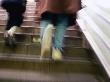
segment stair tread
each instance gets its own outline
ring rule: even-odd
[[[38,27],[33,25],[32,27],[32,25],[28,26],[30,25],[26,26],[28,25],[24,26],[26,25],[22,25],[21,28],[23,27],[24,28],[38,28]],[[0,24],[0,26],[5,26],[7,24]],[[37,25],[37,24],[36,23],[36,25]],[[39,25],[39,24],[38,23],[38,25]]]
[[[4,55],[0,54],[0,60],[4,60],[15,61],[19,61],[24,62],[22,61],[33,62],[41,62],[40,57],[40,55],[31,55],[21,54],[23,55],[19,54],[12,54]],[[64,59],[63,57],[62,62],[68,63],[66,62],[71,63],[77,62],[86,63],[91,63],[91,59],[87,58],[89,59],[85,58],[77,57],[72,58],[74,57],[70,57],[64,56]],[[50,61],[54,61],[50,58],[44,58],[41,60],[46,62],[47,60],[47,62]],[[95,61],[93,62],[92,60],[92,63],[97,63]]]
[[[23,57],[22,58],[20,57],[16,57],[8,56],[6,57],[1,57],[0,62],[0,69],[5,69],[20,70],[31,71],[47,73],[74,73],[72,74],[79,73],[92,74],[99,75],[101,71],[100,70],[96,63],[94,63],[90,61],[82,59],[82,60],[77,59],[71,60],[64,60],[57,62],[53,61],[52,59],[48,59],[46,58],[41,61],[39,57],[39,59],[36,58],[36,56],[32,58],[30,57],[25,57],[27,58]]]
[[[38,33],[14,33],[17,35],[32,35],[35,36],[33,35],[40,36],[40,34]],[[70,38],[74,38],[81,39],[81,37],[75,36],[66,35],[63,37]],[[3,34],[5,32],[0,32],[0,34]]]
[[[30,28],[31,29],[33,27],[35,29],[41,29],[41,27],[37,27],[33,25],[34,26],[29,26],[30,25],[27,26],[25,25],[21,27],[26,28]],[[75,26],[71,26],[74,28],[67,28],[67,30],[72,31],[73,30],[78,31],[80,30],[73,27]],[[3,26],[5,24],[0,24],[0,26]],[[38,23],[38,25],[39,25],[39,24]]]
[[[68,73],[70,74],[66,73],[67,74],[63,73],[55,73],[57,74],[53,73],[55,74],[45,73],[38,72],[28,71],[22,71],[16,70],[4,69],[0,69],[0,78],[2,79],[6,79],[4,80],[8,79],[15,80],[19,80],[20,82],[24,80],[26,82],[26,81],[30,82],[28,81],[33,82],[33,81],[37,82],[35,81],[46,82],[99,82],[95,76],[91,74],[74,74],[70,73],[72,74]]]
[[[25,19],[22,21],[26,22],[29,21],[32,22],[36,20],[28,19],[29,20]],[[0,21],[7,21],[7,19],[0,19]]]
[[[38,25],[36,24],[38,26],[32,25],[34,26],[30,25],[30,26],[25,25],[27,26],[23,25],[21,29],[24,28],[28,28],[32,29],[30,28],[35,29],[42,29],[39,27],[39,23]],[[74,28],[74,25],[73,28],[67,28],[67,30],[72,31],[79,31],[79,29]],[[0,26],[6,26],[4,24],[0,24]]]
[[[40,45],[37,45],[37,48],[39,48],[35,50],[29,51],[31,48],[34,49],[36,48],[36,43],[29,43],[23,44],[23,42],[18,42],[17,45],[21,44],[20,45],[20,50],[22,51],[18,53],[13,53],[14,51],[13,51],[11,52],[10,50],[5,53],[0,53],[0,81],[4,80],[8,80],[9,79],[10,81],[6,81],[8,82],[12,82],[11,81],[12,80],[16,80],[14,81],[16,82],[20,80],[20,82],[31,82],[35,81],[46,82],[82,82],[100,82],[97,78],[97,74],[99,74],[100,73],[96,73],[96,75],[94,75],[98,68],[97,69],[98,64],[94,61],[91,62],[91,59],[87,56],[88,57],[84,56],[85,57],[81,56],[81,57],[76,56],[72,57],[71,55],[67,57],[67,55],[64,55],[64,59],[62,61],[62,66],[65,67],[64,70],[65,71],[63,74],[62,69],[59,65],[58,70],[55,63],[55,67],[52,62],[52,66],[50,63],[48,66],[50,66],[50,69],[51,71],[55,71],[54,73],[49,71],[48,73],[44,73],[39,70],[40,69],[44,70],[47,65],[46,65],[44,64],[43,63],[44,66],[41,65],[41,63],[39,63],[38,62],[41,62],[40,57],[40,55],[37,55],[33,52],[36,52],[38,49],[40,53]],[[34,14],[36,7],[36,3],[34,2],[31,3],[29,2],[26,7],[27,7],[26,13],[23,25],[21,26],[24,28],[31,28],[32,30],[35,29],[41,29],[37,26],[39,22],[40,21],[34,20],[36,17],[39,18],[39,16],[35,14]],[[84,49],[84,51],[82,50],[81,54],[87,54],[86,49],[81,47],[76,47],[72,45],[70,46],[65,46],[62,48],[66,50],[65,54],[66,54],[70,53],[70,51],[67,50],[71,48],[71,53],[74,52],[76,50],[72,48],[83,49]],[[7,14],[5,10],[0,7],[0,14],[3,18],[0,19],[1,22],[0,26],[4,26],[7,24],[5,24],[7,19],[4,17],[8,15]],[[16,34],[17,35],[24,35],[39,36],[38,31],[36,32],[32,31],[33,33],[23,33],[18,31]],[[66,38],[70,38],[71,41],[71,38],[75,38],[79,40],[82,39],[80,36],[65,35]],[[79,29],[72,28],[68,28],[69,31],[75,31],[79,32]],[[50,58],[44,58],[43,61],[45,62],[52,61],[54,61]],[[29,71],[26,70],[24,69],[27,69],[26,67],[28,67],[27,65],[33,66],[29,68],[30,69],[32,69],[31,71],[27,70]],[[24,64],[20,64],[17,62],[21,62]],[[2,69],[2,67],[6,67],[6,69]],[[34,62],[34,64],[31,63],[31,64],[28,62]],[[23,69],[26,71],[21,70],[19,70],[23,68],[25,68]],[[19,69],[17,70],[16,71],[16,66]],[[89,69],[89,72],[93,72],[92,73],[88,73],[88,71]],[[0,34],[3,34],[3,32],[0,32]],[[75,68],[74,65],[76,65],[76,68],[76,70]],[[88,66],[88,68],[85,67],[83,66]],[[66,69],[69,70],[71,71],[66,71]],[[2,65],[5,63],[7,65]],[[15,64],[11,66],[10,66],[11,64]],[[39,66],[40,67],[34,67],[35,66]],[[82,68],[81,69],[79,68],[82,66]],[[49,67],[47,67],[46,72],[47,70]],[[27,45],[29,46],[25,46],[23,45]],[[26,64],[23,63],[24,62],[26,62]],[[82,73],[82,69],[84,69]],[[96,67],[93,66],[97,65]],[[75,71],[78,71],[78,73],[76,72]],[[29,26],[30,24],[32,26]],[[36,65],[37,63],[39,65]],[[16,65],[17,63],[18,67]],[[36,72],[35,70],[37,68]],[[1,45],[2,46],[5,44]],[[21,48],[23,47],[24,49]],[[80,51],[79,49],[79,51],[78,54]],[[25,51],[27,52],[22,52]],[[86,64],[89,63],[91,64]],[[81,65],[81,66],[78,66],[79,65]],[[28,24],[29,21],[29,25]],[[32,21],[32,25],[31,23]],[[67,51],[68,53],[66,53]],[[72,55],[74,55],[73,53]],[[73,66],[71,66],[72,64]],[[8,67],[9,65],[9,69]],[[79,71],[81,70],[81,72]],[[86,69],[87,71],[85,71]],[[36,28],[37,27],[39,28]],[[30,41],[30,38],[29,39]],[[31,53],[32,52],[34,53]],[[34,55],[31,55],[32,54]],[[63,64],[64,63],[66,64]],[[96,65],[93,65],[94,64]],[[10,68],[11,67],[13,68]],[[78,68],[77,67],[80,67]]]

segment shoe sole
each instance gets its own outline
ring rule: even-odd
[[[15,40],[14,37],[7,36],[9,37],[5,37],[5,45],[10,47],[13,48],[16,46]]]

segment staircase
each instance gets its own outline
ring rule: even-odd
[[[51,58],[46,58],[43,60],[42,61],[39,59],[40,55],[40,49],[41,47],[39,42],[33,42],[33,38],[39,38],[39,32],[40,28],[38,27],[39,23],[39,21],[35,20],[36,16],[35,13],[36,3],[39,3],[37,2],[28,2],[27,7],[27,9],[25,15],[24,23],[23,23],[21,28],[17,30],[15,35],[17,47],[13,49],[9,47],[5,46],[3,36],[4,28],[6,24],[6,20],[7,16],[6,11],[4,11],[1,7],[0,10],[0,82],[108,82],[105,71],[104,72],[103,68],[100,63],[95,56],[95,54],[92,54],[90,50],[86,47],[84,47],[84,43],[85,41],[83,37],[82,38],[83,35],[78,25],[76,26],[69,27],[65,35],[64,45],[63,50],[64,48],[64,55],[63,53],[64,59],[60,62],[56,62],[50,59]],[[39,19],[39,16],[36,18]]]

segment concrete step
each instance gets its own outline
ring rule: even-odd
[[[70,26],[72,27],[68,27],[65,33],[65,35],[72,36],[76,36],[81,37],[81,33],[82,34],[79,29],[76,28],[76,26]],[[40,29],[41,29],[39,26],[39,24],[37,28],[38,29],[34,29],[34,33],[40,33]],[[54,30],[55,32],[55,29]]]
[[[39,24],[34,23],[33,27],[32,25],[26,26],[22,25],[20,29],[19,27],[16,31],[16,33],[35,33],[40,34],[40,31],[41,27],[40,29]],[[72,36],[79,36],[80,37],[82,33],[77,29],[75,28],[77,27],[74,26],[67,28],[65,35]],[[5,26],[5,24],[1,24],[0,27],[0,32],[4,32]],[[55,30],[54,28],[53,30]]]
[[[35,16],[36,15],[35,12],[25,12],[25,16]]]
[[[10,46],[4,46],[6,45],[2,42],[0,42],[0,53],[2,53],[4,55],[10,54],[9,55],[15,54],[24,55],[22,54],[31,55],[39,55],[40,57],[40,53],[41,49],[40,43],[19,43],[21,42],[17,43],[16,42],[16,47],[14,48],[8,47]],[[75,58],[73,57],[82,58],[87,58],[87,60],[90,56],[91,58],[91,55],[89,55],[87,49],[81,47],[69,46],[64,46],[63,49],[63,56],[68,57],[70,57]],[[51,54],[47,54],[48,57],[52,55]]]
[[[28,20],[24,19],[24,21],[22,25],[28,26],[32,26],[36,24],[34,21],[34,19],[30,20]],[[0,18],[0,24],[2,25],[6,25],[7,21],[8,20],[3,19],[2,21]],[[39,22],[39,21],[38,20],[38,22]]]
[[[36,15],[30,15],[32,16],[28,15],[29,16],[24,15],[24,20],[34,20],[35,22],[36,19],[40,19],[40,17]]]
[[[28,16],[35,16],[35,12],[25,12],[25,15]],[[2,10],[4,11],[0,10],[1,12],[0,11],[0,16],[4,16],[5,15],[6,16],[7,15],[6,11]]]
[[[36,6],[34,5],[39,4],[39,2],[27,2],[27,6]]]
[[[37,16],[33,13],[28,12],[30,13],[25,13],[24,15],[24,19],[27,20],[34,20],[41,17]],[[5,20],[7,20],[8,17],[7,14],[0,14],[0,18],[1,16],[0,21]]]
[[[35,8],[31,8],[33,9],[29,8],[26,8],[26,12],[34,12],[38,9]]]
[[[35,17],[40,18],[38,15],[37,17],[36,14],[32,12],[28,12],[24,14],[24,17],[27,18],[37,18]],[[4,20],[7,19],[7,13],[3,14],[1,12],[0,16],[1,16],[0,20]]]
[[[36,27],[34,26],[32,26],[28,25],[30,26],[25,26],[23,25],[15,31],[17,32],[15,33],[33,33],[34,31],[32,30],[37,29],[38,25],[36,23]],[[5,25],[4,24],[0,24],[0,32],[4,32],[5,30]]]
[[[27,10],[28,8],[32,8],[33,9],[37,7],[35,6],[39,6],[39,3],[34,3],[32,4],[27,4],[26,6]],[[3,9],[1,6],[0,9]]]
[[[35,11],[31,12],[24,12],[28,15],[25,16],[33,16],[35,13]],[[7,15],[7,12],[5,11],[1,11],[0,9],[0,15]]]
[[[36,21],[40,20],[40,16],[39,16],[32,12],[27,12],[29,13],[25,13],[24,16],[24,20],[33,20],[35,21],[38,20]],[[7,13],[5,14],[0,14],[0,20],[1,22],[6,21],[8,17]],[[0,22],[0,24],[1,24],[1,23]]]
[[[40,35],[36,33],[16,33],[15,36],[16,41],[19,42],[25,42],[23,43],[27,42],[26,43],[34,42],[33,39],[33,38],[37,40],[40,38]],[[76,46],[82,46],[82,39],[79,37],[75,36],[71,36],[65,35],[64,38],[64,45],[73,46],[71,45]],[[3,33],[4,34],[5,33],[1,32],[0,33],[0,41],[4,41]]]
[[[26,12],[32,12],[35,13],[33,12],[38,11],[38,9],[26,9]],[[0,13],[2,14],[7,12],[3,9],[0,9]]]
[[[96,76],[92,74],[82,74],[84,73],[79,74],[75,73],[77,74],[68,73],[64,74],[65,73],[52,74],[48,73],[44,73],[29,71],[23,71],[15,70],[5,69],[1,69],[0,72],[0,81],[3,82],[104,82],[98,78],[100,78],[100,76],[96,75],[98,76]]]
[[[92,61],[92,62],[86,59],[81,59],[81,58],[79,59],[75,58],[73,59],[65,58],[61,61],[60,62],[56,62],[49,58],[45,58],[41,61],[39,57],[37,56],[29,56],[25,55],[23,56],[17,55],[16,57],[16,54],[10,55],[5,56],[1,54],[0,57],[0,69],[13,69],[13,70],[15,69],[28,71],[30,70],[43,73],[85,73],[94,74],[98,75],[96,74],[101,74],[100,68],[99,67],[97,63]]]
[[[36,5],[27,5],[26,7],[27,11],[29,9],[30,10],[31,8],[33,11],[36,7]],[[3,10],[2,6],[1,8],[0,6],[0,10]]]

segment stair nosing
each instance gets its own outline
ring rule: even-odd
[[[19,35],[31,35],[40,36],[40,34],[38,33],[15,33],[16,36],[16,34]],[[83,39],[81,37],[75,36],[66,35],[63,37],[70,38]],[[1,34],[5,33],[1,31],[0,34]]]
[[[24,62],[44,62],[44,61],[46,62],[46,61],[49,62],[50,61],[52,62],[52,61],[55,62],[54,60],[52,60],[51,58],[43,58],[42,60],[40,59],[40,55],[24,55],[24,54],[20,55],[19,54],[11,54],[11,55],[0,55],[0,60],[19,61],[19,62],[23,62],[24,61]],[[72,57],[64,57],[64,59],[59,62],[63,62],[63,63],[74,63],[74,62],[81,62],[81,63],[91,63],[92,62],[84,58],[78,58],[78,57],[74,57],[73,59]],[[93,62],[92,63],[93,63]]]
[[[90,77],[92,79],[96,80],[96,78],[94,74],[83,74],[85,73],[81,74],[76,73],[72,74],[74,73],[67,74],[63,73],[56,73],[58,74],[54,73],[55,74],[48,73],[44,73],[31,71],[27,71],[17,70],[5,69],[1,69],[0,72],[0,76],[1,74],[0,79],[4,80],[9,79],[7,80],[16,80],[12,82],[17,82],[15,81],[20,82],[69,82],[67,81],[72,82],[73,82],[74,79],[72,79],[74,75],[74,77],[77,77],[77,78],[75,79],[79,80],[81,79],[79,79],[78,78],[78,77],[82,77],[80,82],[82,82],[82,79],[83,80],[84,80],[83,82],[85,81],[87,80],[83,79],[85,76],[86,79],[86,77]],[[86,82],[90,82],[92,81],[88,81]],[[40,78],[43,77],[45,78]],[[54,77],[53,79],[51,78]],[[59,79],[54,79],[57,78]],[[12,81],[8,81],[10,82]],[[74,82],[76,82],[75,80]],[[70,79],[71,78],[71,81]]]

